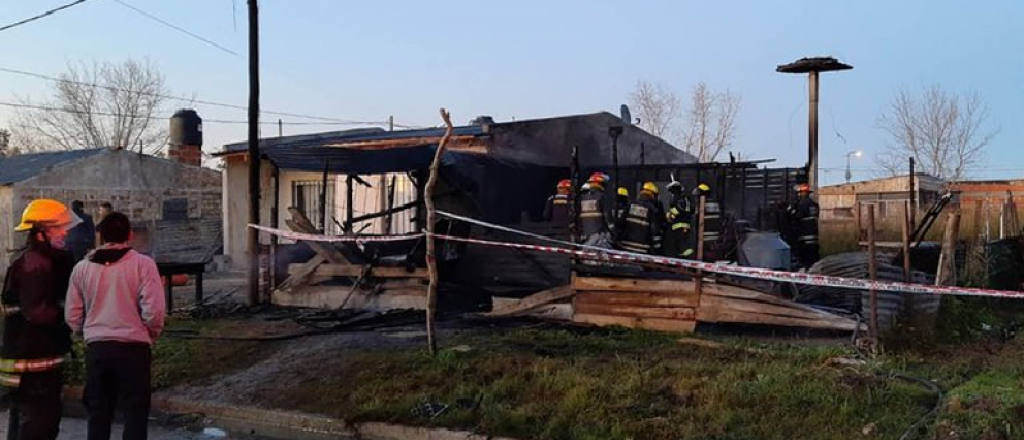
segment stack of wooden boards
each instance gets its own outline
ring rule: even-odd
[[[698,289],[697,282],[686,280],[661,280],[634,278],[583,276],[574,275],[569,286],[541,292],[489,313],[492,317],[523,313],[554,301],[571,298],[573,309],[572,321],[605,326],[614,325],[663,331],[692,332],[698,323],[740,323],[853,331],[859,325],[856,321],[801,305],[785,299],[741,287],[722,285],[705,281]]]

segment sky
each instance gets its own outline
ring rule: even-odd
[[[492,115],[498,122],[603,111],[616,112],[640,79],[660,83],[685,96],[697,82],[739,94],[742,100],[734,149],[753,159],[776,158],[779,166],[801,166],[806,160],[807,76],[777,73],[774,67],[808,56],[834,56],[855,69],[822,75],[820,114],[820,158],[825,184],[842,182],[848,151],[864,150],[864,157],[853,160],[854,180],[872,178],[881,172],[873,157],[890,143],[877,122],[898,90],[936,84],[956,93],[977,92],[989,106],[991,128],[999,130],[974,178],[1024,177],[1024,33],[1024,2],[1013,0],[978,2],[925,0],[834,2],[785,0],[712,2],[684,1],[523,0],[512,2],[432,1],[261,0],[260,5],[262,109],[355,121],[382,122],[392,115],[398,125],[435,126],[441,123],[437,108],[447,107],[458,124],[479,115]],[[248,100],[246,0],[91,0],[50,16],[0,33],[0,67],[57,76],[69,63],[147,58],[161,67],[172,94],[245,106]],[[245,121],[246,111],[198,104],[196,108],[204,120],[204,150],[210,152],[247,137],[245,124],[215,123],[209,120]],[[0,102],[45,99],[52,82],[0,72]],[[0,0],[0,27],[63,4],[70,0]],[[284,134],[346,129],[349,125],[291,125],[310,120],[284,116]],[[127,3],[234,52],[236,56],[138,14],[121,3]],[[0,105],[0,129],[8,125],[14,110]],[[265,125],[262,134],[277,135],[277,126]],[[280,117],[264,114],[263,121],[275,121]],[[169,102],[169,113],[182,102]]]

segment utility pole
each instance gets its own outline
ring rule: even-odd
[[[819,92],[819,73],[823,72],[853,69],[853,67],[830,57],[820,57],[816,58],[804,58],[789,64],[777,66],[776,72],[787,73],[809,73],[808,138],[808,162],[807,166],[808,178],[808,184],[812,191],[812,197],[816,200],[819,183],[818,178],[819,161],[818,146],[818,114]]]
[[[248,0],[249,40],[249,93],[248,126],[249,193],[249,210],[248,223],[258,225],[260,221],[260,169],[261,155],[259,149],[259,84],[258,13],[258,0]],[[260,301],[259,256],[260,251],[258,230],[251,228],[247,228],[248,235],[249,271],[249,305],[258,305]]]

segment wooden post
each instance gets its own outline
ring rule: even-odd
[[[249,64],[248,68],[249,78],[248,135],[248,150],[249,170],[248,177],[249,199],[249,212],[248,219],[250,224],[260,224],[260,167],[261,157],[259,149],[259,128],[260,102],[258,32],[258,5],[257,0],[248,0],[249,44]],[[260,304],[259,279],[259,234],[256,229],[248,228],[248,239],[247,248],[249,255],[249,305],[256,305]]]
[[[863,234],[861,214],[861,203],[855,200],[854,208],[854,212],[856,228],[857,232],[856,233],[857,249],[860,250],[860,241],[862,240]]]
[[[867,207],[867,214],[868,228],[867,232],[868,250],[868,273],[870,281],[876,281],[877,274],[876,269],[875,229],[875,205],[870,203]],[[870,310],[869,335],[876,348],[879,335],[878,328],[878,315],[877,292],[873,287],[870,290]]]
[[[706,199],[706,195],[702,194],[699,196],[698,209],[697,247],[696,256],[698,261],[703,261],[704,255],[704,241],[705,221]],[[702,271],[698,269],[696,272],[695,284],[698,301],[702,294],[702,288],[703,278]]]
[[[347,234],[355,235],[354,226],[354,191],[353,187],[354,181],[353,177],[350,173],[346,179],[346,216],[344,226],[346,235]]]
[[[961,214],[958,210],[949,214],[942,242],[942,246],[936,278],[936,285],[947,286],[955,285],[957,281],[955,270],[955,250],[958,239],[959,226]]]
[[[902,227],[902,245],[903,257],[904,281],[908,283],[912,281],[911,271],[910,248],[910,228],[912,204],[910,201],[907,201],[904,207]]]
[[[277,253],[279,245],[279,236],[273,233],[270,238],[271,242],[269,260],[269,274],[270,280],[268,292],[264,292],[265,296],[264,299],[269,303],[270,301],[269,296],[271,291],[276,287],[277,273],[276,267]],[[270,222],[272,228],[278,228],[280,223],[280,168],[275,164],[272,169],[272,174],[274,186],[274,198]]]
[[[328,188],[328,173],[329,167],[328,160],[325,158],[323,167],[321,185],[321,190],[319,196],[319,210],[321,218],[320,219],[320,233],[327,235],[327,219],[328,215],[326,207]]]
[[[914,157],[909,157],[909,200],[911,207],[913,210],[908,218],[912,229],[915,225],[916,221],[916,212],[918,208],[917,197],[918,190],[916,187],[916,163]]]
[[[439,175],[439,167],[447,144],[453,132],[453,125],[447,110],[440,108],[440,114],[446,126],[446,132],[439,143],[430,167],[429,177],[426,184],[424,198],[427,214],[426,259],[429,277],[427,296],[426,325],[429,352],[433,356],[437,351],[437,341],[435,329],[435,322],[437,302],[438,278],[438,273],[434,232],[437,219],[433,198]]]

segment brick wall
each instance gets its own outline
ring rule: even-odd
[[[180,145],[170,145],[168,148],[167,155],[168,159],[174,160],[188,165],[199,166],[201,165],[202,157],[201,148],[197,146]]]

